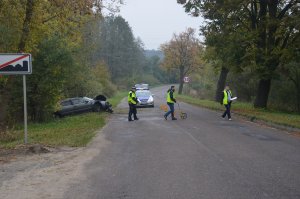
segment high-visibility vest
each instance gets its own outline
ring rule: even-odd
[[[168,91],[167,96],[167,103],[174,103],[174,101],[172,101],[170,94],[171,91]],[[174,97],[174,92],[173,94],[173,99]]]
[[[222,91],[224,92],[223,105],[227,105],[228,103],[228,94],[226,90]],[[232,96],[230,89],[228,92],[229,92],[230,96]]]
[[[135,100],[134,100],[136,97],[135,93],[131,91],[128,93],[128,103],[131,104],[137,104]],[[131,97],[130,95],[131,93]]]

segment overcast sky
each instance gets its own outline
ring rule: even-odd
[[[177,4],[177,0],[125,0],[125,5],[122,5],[120,9],[120,15],[127,20],[129,24],[132,28],[133,32],[136,37],[140,37],[144,43],[146,49],[159,49],[160,44],[164,43],[172,38],[173,33],[179,33],[185,31],[189,27],[195,28],[197,31],[203,20],[199,17],[197,18],[189,16],[184,10],[180,4]]]

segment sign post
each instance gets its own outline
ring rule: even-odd
[[[24,105],[24,143],[27,144],[28,142],[27,127],[27,98],[26,83],[26,75],[23,75],[23,89]]]
[[[0,74],[7,75],[23,75],[23,87],[24,107],[24,143],[26,144],[28,143],[27,122],[27,101],[26,80],[26,75],[31,74],[32,72],[32,67],[31,54],[26,54],[20,53],[22,54],[0,54]]]

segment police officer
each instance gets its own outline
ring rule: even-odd
[[[231,118],[231,114],[230,112],[232,100],[231,101],[232,97],[232,92],[230,90],[229,86],[226,86],[223,92],[223,97],[221,103],[222,104],[224,105],[226,109],[222,116],[222,118],[225,118],[227,114],[228,117],[228,120],[232,120]]]
[[[174,113],[174,103],[176,103],[176,99],[174,98],[175,86],[171,86],[171,87],[167,92],[167,105],[168,105],[170,109],[164,116],[165,120],[167,120],[168,115],[171,114],[172,118],[172,120],[177,120],[177,118],[175,118]]]
[[[137,114],[136,106],[138,102],[137,98],[136,97],[136,93],[135,95],[136,88],[134,87],[132,87],[128,94],[128,100],[129,108],[128,121],[133,121],[132,118],[132,113],[134,117],[134,120],[138,120],[136,113]]]

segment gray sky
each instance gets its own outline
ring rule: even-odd
[[[125,5],[122,5],[120,9],[120,15],[127,20],[129,24],[132,28],[133,32],[136,37],[140,37],[144,43],[146,49],[159,49],[160,44],[164,43],[168,41],[172,38],[173,33],[179,33],[185,31],[189,27],[195,28],[197,31],[203,20],[199,17],[195,18],[190,16],[184,12],[184,8],[179,4],[177,4],[177,0],[125,0]]]

